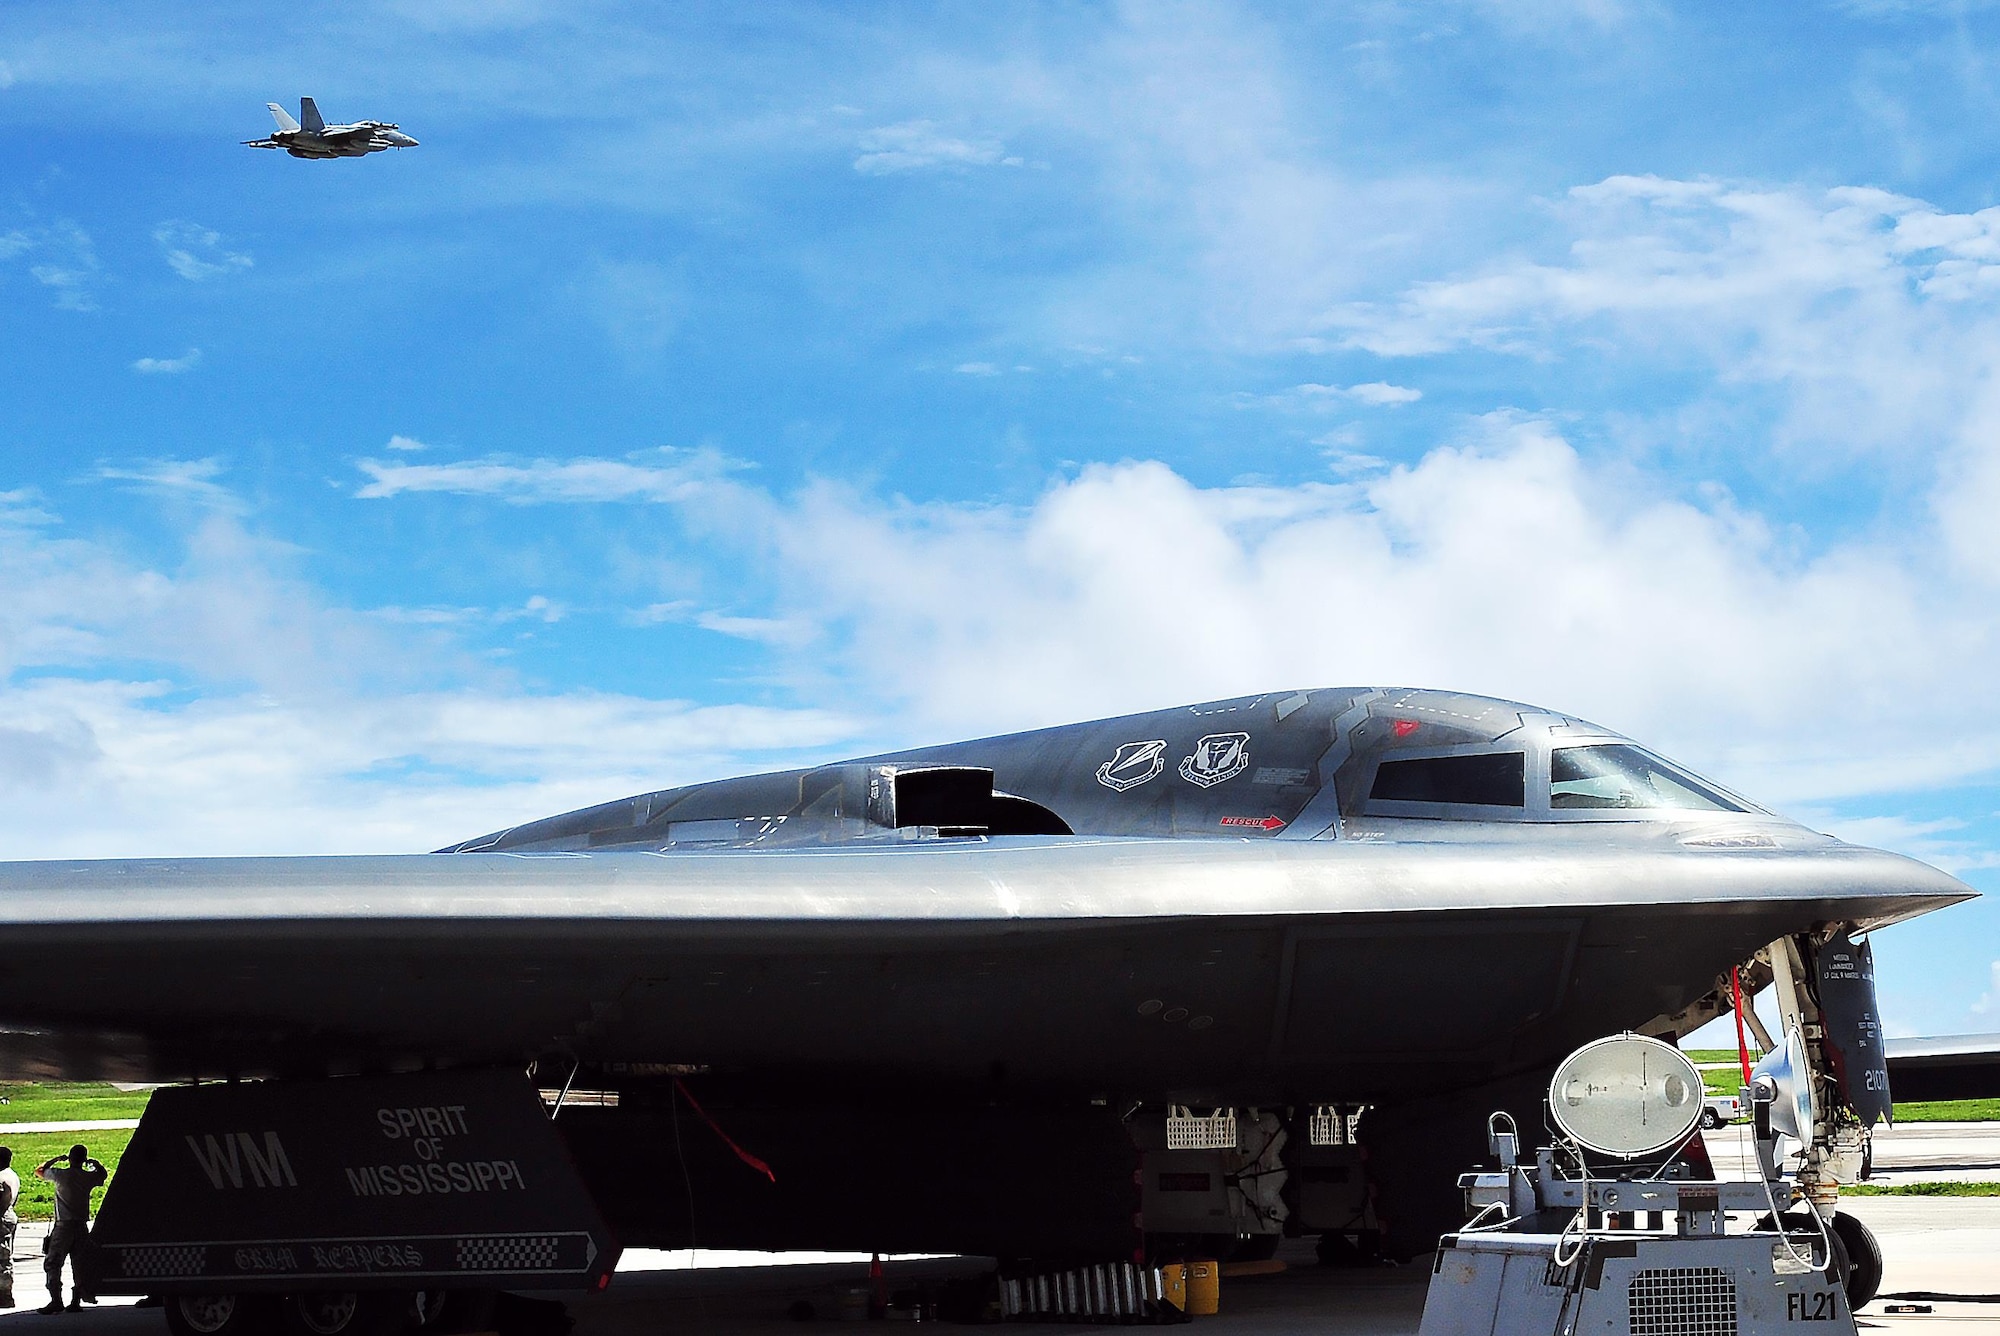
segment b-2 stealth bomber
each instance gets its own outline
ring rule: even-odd
[[[404,132],[394,123],[367,120],[344,124],[326,124],[313,98],[308,96],[300,99],[300,117],[295,120],[280,104],[266,103],[276,126],[274,133],[266,139],[243,141],[246,146],[283,150],[297,158],[319,159],[363,156],[373,152],[418,146],[418,141]]]
[[[0,1063],[18,1075],[227,1082],[161,1090],[112,1184],[98,1231],[108,1292],[168,1294],[181,1330],[259,1332],[271,1302],[339,1304],[325,1295],[603,1283],[621,1246],[877,1250],[1093,1260],[1265,1248],[1287,1233],[1416,1252],[1459,1223],[1456,1179],[1498,1107],[1535,1126],[1551,1070],[1581,1042],[1626,1029],[1673,1039],[1728,1011],[1733,988],[1769,985],[1831,1047],[1839,1012],[1879,1043],[1867,933],[1971,896],[1964,884],[1921,863],[1810,832],[1600,726],[1519,703],[1414,688],[1285,691],[641,794],[413,855],[0,863]],[[1850,1048],[1822,1089],[1829,1111],[1886,1100],[1877,1058]],[[539,1118],[535,1088],[556,1093],[557,1120]]]

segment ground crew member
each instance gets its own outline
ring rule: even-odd
[[[85,1302],[95,1302],[86,1273],[88,1269],[89,1224],[92,1192],[106,1182],[108,1175],[102,1164],[89,1156],[84,1144],[72,1145],[66,1161],[54,1156],[36,1170],[38,1177],[53,1184],[56,1190],[55,1220],[45,1241],[45,1266],[50,1300],[40,1313],[62,1312],[62,1270],[65,1259],[70,1260],[75,1287],[70,1309],[75,1311]]]
[[[12,1154],[10,1147],[0,1146],[0,1308],[10,1308],[16,1306],[13,1291],[13,1252],[18,1219],[16,1209],[21,1186],[18,1174],[11,1168]]]

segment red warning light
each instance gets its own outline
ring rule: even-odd
[[[1415,732],[1420,726],[1419,721],[1408,719],[1398,719],[1393,722],[1393,733],[1396,738],[1406,738]]]

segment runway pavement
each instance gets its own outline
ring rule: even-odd
[[[1921,1181],[2000,1182],[2000,1123],[1909,1123],[1893,1128],[1879,1126],[1874,1132],[1872,1170],[1868,1183],[1879,1186],[1895,1186]],[[1726,1177],[1747,1176],[1754,1161],[1749,1124],[1743,1122],[1704,1134],[1718,1172]]]

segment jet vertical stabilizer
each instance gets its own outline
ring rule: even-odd
[[[313,98],[306,96],[301,98],[300,128],[312,133],[317,134],[327,128]]]
[[[299,122],[293,119],[291,115],[279,104],[267,103],[267,108],[272,116],[277,128],[281,132],[297,132],[302,128]]]

